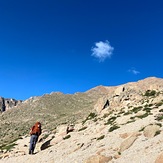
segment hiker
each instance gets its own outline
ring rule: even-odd
[[[29,154],[34,154],[34,150],[39,137],[40,136],[42,131],[41,127],[41,123],[40,122],[36,122],[34,126],[31,128],[30,132],[31,138],[30,139]]]

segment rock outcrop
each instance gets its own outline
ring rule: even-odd
[[[137,82],[129,83],[123,85],[117,86],[119,87],[114,87],[114,89],[111,89],[108,94],[100,98],[99,99],[96,103],[94,107],[94,108],[98,113],[102,112],[106,107],[109,111],[111,109],[116,110],[120,110],[120,109],[125,107],[127,108],[133,106],[138,106],[144,103],[144,105],[148,103],[148,101],[150,101],[154,103],[158,101],[159,99],[161,102],[161,96],[159,96],[159,93],[163,93],[163,79],[159,79],[157,78],[151,77]],[[154,99],[151,97],[155,97]],[[152,94],[153,92],[153,96]]]
[[[7,110],[11,109],[16,106],[22,102],[21,100],[17,100],[10,98],[12,99],[0,97],[0,108],[1,112],[7,111]]]

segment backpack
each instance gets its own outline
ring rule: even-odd
[[[41,127],[41,123],[40,122],[36,122],[34,126],[31,128],[30,135],[39,135],[37,136],[41,135],[42,130]]]

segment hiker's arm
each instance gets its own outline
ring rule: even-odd
[[[29,134],[32,135],[32,130],[31,128]]]

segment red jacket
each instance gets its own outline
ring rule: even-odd
[[[34,126],[32,127],[30,131],[30,135],[36,135],[40,136],[42,132],[41,125],[41,123],[40,122],[36,122]]]

